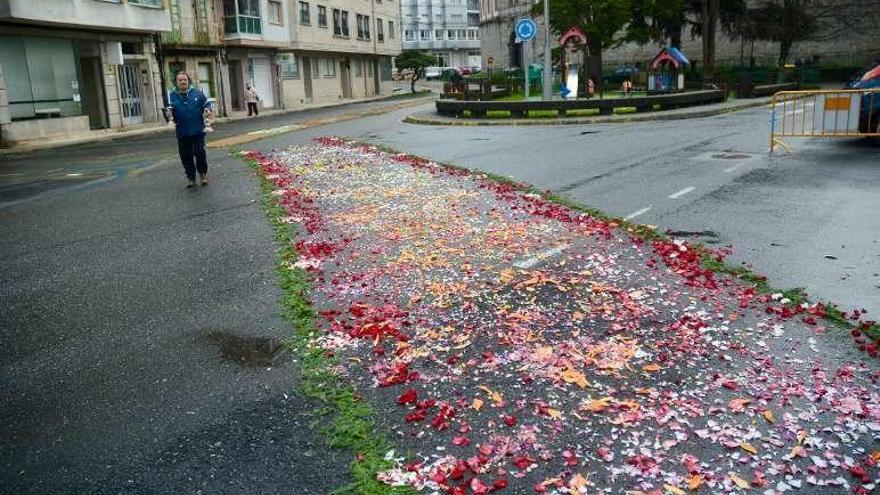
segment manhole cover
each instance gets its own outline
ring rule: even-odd
[[[719,153],[711,155],[711,158],[717,159],[738,160],[746,159],[751,157],[750,155],[739,153]]]

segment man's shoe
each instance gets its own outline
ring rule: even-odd
[[[194,179],[189,179],[186,186],[187,188],[191,188],[195,187],[196,183]]]
[[[200,174],[200,177],[201,185],[204,186],[208,185],[208,179],[207,174]]]

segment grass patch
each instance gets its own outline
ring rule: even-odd
[[[360,398],[351,384],[341,379],[334,371],[339,362],[320,348],[310,345],[318,329],[315,324],[316,312],[308,301],[309,287],[304,270],[289,268],[299,258],[293,243],[295,227],[280,220],[287,215],[271,194],[274,189],[273,184],[259,174],[257,164],[252,160],[245,160],[258,174],[260,179],[262,204],[273,230],[278,249],[276,267],[282,292],[281,305],[281,316],[291,324],[293,332],[285,344],[300,358],[301,388],[305,396],[323,404],[315,413],[321,416],[323,425],[320,429],[326,436],[329,447],[350,450],[356,457],[350,464],[351,482],[331,493],[339,495],[416,495],[415,491],[408,487],[393,487],[377,481],[377,472],[393,467],[392,463],[384,459],[385,453],[394,447],[384,434],[377,432],[374,411],[371,405]]]

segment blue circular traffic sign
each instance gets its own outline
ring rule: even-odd
[[[535,37],[537,33],[537,26],[535,22],[530,18],[524,18],[517,21],[515,28],[515,32],[518,38],[523,41],[528,41]]]

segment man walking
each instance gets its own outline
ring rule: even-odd
[[[207,97],[199,90],[192,87],[189,75],[182,71],[176,74],[175,81],[176,88],[170,96],[171,111],[175,122],[179,153],[188,182],[186,187],[191,188],[196,185],[195,176],[198,171],[202,187],[208,185],[205,143],[205,114],[211,115],[212,111],[208,106]]]

